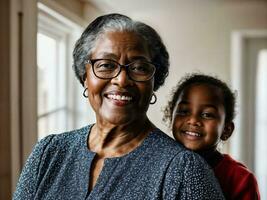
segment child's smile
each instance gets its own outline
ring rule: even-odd
[[[225,196],[225,199],[260,199],[260,196],[257,182],[255,176],[241,163],[232,159],[230,155],[221,153],[217,150],[217,146],[220,141],[227,141],[232,134],[234,129],[235,101],[235,95],[227,85],[226,83],[212,76],[201,74],[192,74],[184,77],[179,81],[176,87],[172,91],[172,96],[164,113],[164,120],[171,120],[171,126],[174,138],[188,149],[189,149],[199,154],[209,165],[212,168],[217,179]]]
[[[214,87],[206,84],[202,84],[200,85],[192,85],[188,87],[183,91],[179,97],[175,108],[173,114],[173,134],[176,140],[182,143],[186,147],[192,150],[198,151],[212,148],[216,148],[219,141],[220,137],[224,130],[225,114],[222,96],[221,91]]]
[[[190,131],[182,131],[180,132],[186,136],[184,137],[186,137],[190,140],[197,140],[199,139],[204,135],[198,132]]]

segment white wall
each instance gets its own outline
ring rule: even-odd
[[[229,0],[140,0],[131,1],[133,0],[77,0],[75,5],[75,0],[68,1],[67,4],[61,0],[57,1],[57,4],[65,7],[64,13],[60,6],[55,6],[52,0],[40,0],[52,5],[61,14],[67,13],[72,20],[81,22],[80,24],[87,25],[96,17],[104,13],[118,12],[129,16],[136,20],[140,20],[152,26],[158,31],[166,45],[170,55],[170,74],[166,81],[165,85],[157,91],[158,102],[150,107],[148,114],[151,120],[159,127],[166,132],[170,132],[162,121],[163,112],[161,111],[166,104],[171,89],[185,73],[198,71],[217,76],[230,83],[231,73],[230,62],[231,33],[236,30],[267,29],[267,2],[259,0],[237,0],[233,1]]]
[[[86,20],[88,24],[98,16],[104,13],[103,12],[103,11],[95,6],[95,5],[90,3],[86,3],[85,5],[84,3],[83,12],[83,16],[85,20]]]
[[[230,48],[231,32],[235,30],[248,29],[267,29],[267,1],[253,1],[207,0],[145,0],[137,0],[133,1],[127,0],[115,0],[111,1],[105,0],[98,0],[92,2],[106,13],[117,12],[128,15],[134,19],[140,20],[154,27],[161,35],[170,53],[170,73],[165,85],[157,92],[158,102],[154,105],[150,106],[149,115],[153,122],[162,129],[167,131],[166,127],[162,122],[162,115],[161,108],[166,105],[170,90],[185,73],[195,71],[199,71],[217,76],[230,83]]]

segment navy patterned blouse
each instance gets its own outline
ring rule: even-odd
[[[172,199],[191,200],[212,199],[210,200],[224,199],[218,184],[207,164],[196,154],[190,151],[186,150],[172,139],[158,129],[156,129],[150,133],[140,146],[131,152],[123,156],[105,159],[103,168],[93,189],[89,191],[90,168],[93,160],[96,154],[88,149],[87,142],[91,126],[85,126],[87,127],[57,135],[50,135],[38,142],[26,163],[19,179],[16,190],[13,196],[13,200],[40,200],[44,199],[49,200],[101,200],[105,199],[116,200],[120,199],[131,200],[151,200],[162,199],[170,200]]]

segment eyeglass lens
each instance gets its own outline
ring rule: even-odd
[[[91,60],[95,62],[93,62],[93,70],[96,76],[100,78],[107,79],[117,77],[121,70],[121,67],[126,67],[127,73],[130,77],[132,79],[136,81],[146,81],[152,78],[155,72],[155,66],[151,63],[145,61],[139,60],[131,63],[127,65],[121,65],[118,63],[112,60],[104,59],[100,59],[98,60]]]

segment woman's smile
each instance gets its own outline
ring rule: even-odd
[[[92,64],[87,64],[87,72],[86,85],[88,88],[88,97],[91,105],[95,111],[99,121],[114,124],[128,123],[135,121],[142,121],[142,119],[146,118],[146,114],[153,90],[154,82],[153,78],[146,81],[137,82],[131,79],[128,74],[127,69],[123,68],[121,70],[115,77],[109,78],[99,78],[94,73]],[[113,60],[123,66],[138,60],[143,60],[150,61],[150,55],[145,42],[139,36],[132,32],[107,32],[98,39],[90,59],[94,60],[101,59],[106,59]],[[106,68],[105,62],[104,62],[99,67]],[[98,72],[103,72],[100,70],[108,70],[106,69],[98,69]]]
[[[133,95],[128,92],[119,92],[113,91],[115,92],[109,92],[103,95],[115,105],[120,106],[125,106],[133,103],[134,100]]]

